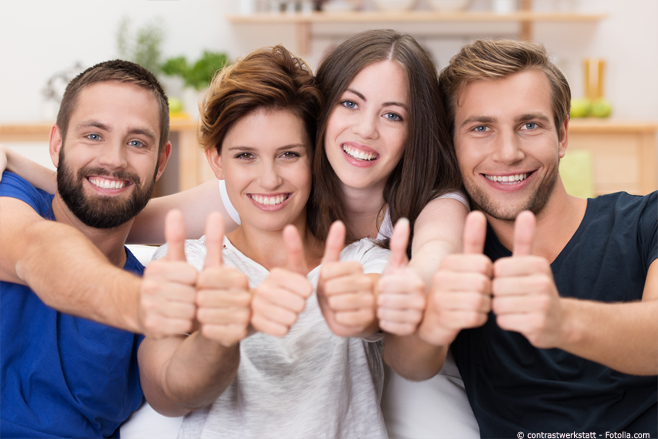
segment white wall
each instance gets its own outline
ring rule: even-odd
[[[182,54],[196,58],[203,49],[226,51],[232,59],[260,46],[281,43],[295,51],[294,28],[288,25],[233,25],[224,20],[225,15],[239,13],[238,1],[220,0],[190,0],[156,1],[134,0],[59,0],[55,1],[25,1],[3,2],[0,13],[0,123],[41,120],[44,113],[41,90],[50,76],[73,65],[76,60],[87,66],[117,56],[115,36],[120,17],[128,15],[136,26],[159,16],[166,25],[167,33],[163,48],[165,57]],[[609,17],[596,24],[588,23],[536,24],[535,38],[546,45],[569,77],[575,96],[582,95],[581,59],[587,56],[600,56],[607,60],[606,94],[613,103],[616,117],[626,119],[658,120],[658,0],[577,0],[572,2],[579,11],[607,13]],[[514,34],[518,29],[516,25],[454,25],[423,24],[401,25],[389,22],[388,27],[395,26],[400,30],[420,33],[419,40],[431,48],[442,66],[469,37],[454,36],[443,39],[421,36],[445,32],[464,32],[476,37],[489,33]],[[315,66],[327,48],[339,41],[340,36],[331,35],[315,39],[308,61]],[[315,26],[314,33],[325,35],[359,31],[367,27],[362,25]],[[536,0],[535,7],[541,9],[553,8],[558,0]],[[487,8],[489,0],[475,0],[474,8]]]

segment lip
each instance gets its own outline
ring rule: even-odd
[[[250,202],[257,208],[263,211],[268,212],[275,212],[280,210],[284,208],[290,201],[294,193],[288,192],[280,192],[278,193],[247,193],[246,195]],[[268,205],[257,202],[253,197],[260,197],[273,198],[278,196],[284,196],[286,197],[281,203],[277,204]]]
[[[371,148],[356,142],[344,142],[340,144],[340,148],[342,155],[348,163],[356,167],[363,168],[369,167],[374,165],[380,160],[381,156],[377,151]],[[367,154],[377,154],[377,157],[371,160],[360,160],[348,155],[344,148],[354,149]]]
[[[522,190],[529,185],[534,178],[536,174],[536,170],[531,171],[518,172],[506,173],[480,173],[480,175],[485,182],[490,186],[497,190],[508,192],[516,192]],[[506,177],[518,175],[520,174],[528,174],[526,178],[519,182],[514,183],[506,182],[499,182],[490,180],[486,176]]]
[[[128,191],[134,184],[133,182],[126,180],[114,178],[106,176],[92,175],[87,175],[84,179],[88,184],[88,186],[94,190],[94,191],[103,195],[114,195],[122,193]],[[103,185],[109,187],[102,187],[91,181],[95,180],[100,183],[101,180]],[[123,183],[123,186],[119,187],[110,187],[115,185]]]

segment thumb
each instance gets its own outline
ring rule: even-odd
[[[165,219],[165,239],[168,246],[167,252],[165,259],[169,261],[186,261],[186,258],[184,250],[185,234],[185,227],[183,215],[181,211],[177,209],[169,211]]]
[[[513,256],[526,256],[532,254],[532,250],[536,220],[534,214],[529,211],[522,211],[517,217],[515,222],[514,233]]]
[[[463,254],[481,254],[484,252],[484,248],[486,236],[486,227],[487,223],[485,215],[479,211],[473,211],[467,216],[464,230],[463,243]]]
[[[223,220],[221,214],[217,212],[212,212],[207,219],[205,232],[206,242],[206,255],[204,264],[204,268],[217,267],[221,266],[222,262],[222,249],[224,236],[225,232]]]
[[[322,260],[322,264],[334,262],[338,262],[340,258],[340,254],[344,246],[346,233],[345,225],[340,221],[335,221],[330,228],[325,245],[325,252]]]
[[[306,276],[308,271],[306,265],[302,241],[298,231],[296,227],[292,225],[287,225],[283,231],[284,244],[286,248],[287,262],[286,267],[292,271]]]
[[[407,254],[407,249],[410,232],[410,225],[409,220],[405,218],[402,218],[397,221],[390,239],[389,246],[391,251],[388,263],[385,270],[388,270],[402,268],[407,265],[408,261]]]

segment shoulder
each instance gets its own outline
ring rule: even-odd
[[[8,171],[4,171],[2,175],[2,180],[0,180],[0,197],[6,197],[18,199],[26,203],[41,215],[49,219],[53,219],[51,203],[53,196],[31,185],[28,181],[17,175]]]
[[[438,200],[446,200],[450,199],[455,200],[463,204],[466,208],[466,209],[470,211],[470,204],[466,193],[460,190],[449,192],[435,197],[428,204]]]
[[[343,261],[355,261],[361,263],[364,269],[364,273],[381,273],[388,261],[390,253],[388,249],[383,248],[378,245],[372,240],[368,238],[364,238],[349,245],[342,250],[340,260]]]
[[[137,258],[132,252],[131,250],[125,247],[127,258],[126,262],[124,266],[124,270],[132,272],[142,277],[144,270],[144,266]]]

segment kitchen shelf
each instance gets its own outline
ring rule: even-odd
[[[259,13],[251,15],[231,15],[226,17],[229,22],[235,24],[292,24],[296,26],[297,52],[301,55],[307,55],[309,51],[313,24],[374,23],[518,23],[522,26],[518,37],[524,40],[532,40],[532,24],[539,22],[597,22],[605,18],[606,14],[558,13],[548,13],[534,12],[530,10],[521,10],[516,12],[505,14],[499,14],[483,11],[457,11],[453,12],[425,11],[381,12],[375,11],[341,12],[283,13]]]

